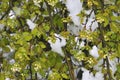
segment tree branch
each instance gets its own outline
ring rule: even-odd
[[[100,37],[102,44],[102,48],[105,48],[106,47],[106,43],[104,37],[104,32],[105,30],[103,26],[103,23],[99,23],[98,21],[98,25],[99,27],[98,28],[100,32]],[[104,77],[106,80],[108,74],[108,80],[112,80],[113,79],[111,74],[110,71],[110,65],[107,55],[104,60],[103,58],[104,63],[102,64],[106,65],[104,64],[108,65],[106,67],[107,69],[107,75],[105,72]],[[101,0],[101,9],[104,14],[104,0]],[[97,11],[97,9],[95,5],[93,5],[94,8],[93,9],[95,13],[96,15],[97,13],[96,9]],[[102,66],[104,67],[106,66],[104,66]],[[107,63],[105,63],[105,62],[106,62]]]
[[[66,50],[63,48],[65,55],[66,64],[67,64],[69,71],[69,73],[71,80],[76,80],[75,76],[74,75],[74,70],[72,62],[70,53]]]

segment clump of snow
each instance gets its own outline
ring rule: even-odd
[[[7,46],[10,50],[10,52],[6,53],[5,53],[2,55],[5,59],[10,60],[12,57],[14,53],[14,49],[12,49],[9,45]]]
[[[93,31],[98,27],[98,24],[96,20],[95,19],[95,15],[94,11],[91,10],[87,10],[89,11],[85,11],[87,15],[91,14],[90,17],[89,17],[86,25],[86,29],[89,30],[91,27],[92,32]],[[84,21],[83,25],[85,23]],[[86,17],[85,20],[87,19]],[[92,13],[90,12],[92,11]]]
[[[13,59],[9,60],[10,65],[11,64],[14,64],[16,62],[14,61],[16,60]]]
[[[74,27],[73,28],[77,28],[78,30],[83,28],[85,25],[82,25],[86,23],[86,19],[88,18],[85,18],[83,24],[80,24],[80,17],[76,15],[78,15],[83,9],[82,6],[82,2],[79,0],[66,0],[66,6],[69,12],[70,12],[69,15],[71,18],[74,24],[74,26],[72,25],[73,26],[68,28],[72,29],[70,30],[74,30],[74,31],[71,31],[74,32],[76,31],[73,29],[71,28]],[[86,28],[87,30],[90,29],[90,26],[92,31],[94,31],[98,26],[98,24],[95,20],[95,16],[94,11],[91,13],[91,12],[92,10],[88,10],[84,12],[89,15],[90,13],[92,14],[90,16],[88,19],[88,23],[87,21]],[[77,29],[75,34],[77,33],[78,35],[77,31],[78,33]],[[75,25],[77,26],[79,27],[75,27]]]
[[[75,37],[76,47],[77,48],[79,49],[85,46],[85,42],[82,40],[83,41],[78,40],[81,39],[79,37]]]
[[[93,80],[93,74],[88,71],[87,69],[83,68],[82,69],[83,73],[82,76],[82,80]]]
[[[54,44],[51,40],[47,41],[49,42],[52,49],[52,51],[56,52],[60,55],[64,57],[65,56],[63,52],[61,47],[65,46],[66,45],[66,41],[65,38],[64,38],[58,34],[55,34],[56,38],[56,40]]]
[[[0,48],[0,52],[2,52],[2,48]]]
[[[11,10],[9,14],[11,20],[12,19],[16,16],[15,15],[14,12]],[[20,13],[19,12],[19,14],[20,14]]]
[[[82,2],[81,4],[80,0],[66,0],[66,4],[67,8],[70,13],[69,15],[74,23],[75,25],[80,26],[80,18],[76,15],[79,14],[82,9]]]
[[[109,57],[108,57],[109,63],[110,64],[109,66],[111,71],[112,71],[112,76],[114,76],[115,71],[116,72],[117,69],[116,66],[118,62],[117,62],[117,59],[116,58],[111,60],[109,59]],[[98,64],[93,67],[95,70],[100,71],[101,71],[103,66],[100,65],[103,65],[103,59],[102,59],[98,61]],[[96,74],[98,76],[98,75],[102,75],[98,73],[98,74]],[[106,64],[104,65],[106,67]],[[98,78],[100,78],[98,77]],[[114,77],[113,77],[114,78]],[[97,79],[96,80],[97,80]]]
[[[72,35],[77,35],[75,36],[79,35],[79,31],[81,30],[81,27],[76,26],[73,24],[68,24],[67,29],[70,33],[71,32]]]
[[[90,50],[90,55],[94,56],[92,57],[98,58],[99,57],[98,50],[98,49],[95,45],[94,47],[93,45],[92,50]]]
[[[33,30],[35,28],[36,24],[34,23],[29,19],[27,19],[27,23],[30,29]]]
[[[82,68],[83,73],[82,78],[82,80],[104,80],[103,75],[100,71],[95,74],[95,77],[92,72],[88,72],[90,71],[84,68]]]
[[[103,73],[99,71],[99,72],[96,73],[95,76],[94,80],[104,80],[103,75]]]
[[[98,71],[101,71],[102,69],[101,65],[103,64],[103,59],[99,60],[98,62],[93,68]]]
[[[112,69],[112,74],[113,76],[116,71],[118,69],[116,67],[117,63],[118,63],[116,58],[112,60],[111,61],[108,57],[109,61],[111,71]]]
[[[10,78],[6,78],[5,80],[12,80]]]
[[[85,43],[83,40],[80,45],[80,47],[84,47]]]
[[[0,30],[3,30],[4,26],[3,24],[0,24]]]

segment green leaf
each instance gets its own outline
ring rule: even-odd
[[[4,46],[9,44],[9,43],[8,39],[4,38],[3,37],[0,41],[0,47]]]
[[[117,32],[119,30],[117,24],[114,22],[113,21],[110,25],[111,28],[113,32]]]
[[[54,35],[52,33],[52,36],[48,38],[52,43],[55,43],[56,41],[56,39]]]
[[[67,74],[63,73],[62,76],[63,78],[68,79],[69,79],[69,76]]]
[[[36,45],[33,50],[37,55],[37,53],[40,54],[42,53],[42,49],[40,45]]]
[[[53,72],[53,73],[49,75],[48,80],[62,80],[60,74],[56,72]]]
[[[117,70],[120,74],[120,64],[118,64],[117,66]]]
[[[119,58],[120,56],[120,44],[117,44],[117,51],[116,51],[118,55]]]
[[[55,6],[57,4],[58,0],[47,0],[48,4],[52,6]]]
[[[41,63],[38,61],[36,61],[32,63],[32,67],[33,66],[35,71],[37,71],[41,69],[42,67]]]
[[[30,59],[28,56],[28,53],[26,48],[22,47],[21,47],[19,48],[18,49],[18,50],[15,54],[15,59],[21,61],[31,60]]]
[[[62,18],[62,21],[65,22],[70,22],[71,20],[71,18],[69,17],[65,18]]]
[[[24,43],[23,39],[20,39],[16,41],[16,44],[23,45],[25,42]]]
[[[13,7],[13,9],[16,15],[19,16],[21,15],[21,9],[17,7]]]
[[[3,48],[2,46],[3,52],[7,53],[10,52],[10,48],[8,46],[4,46]]]
[[[41,34],[39,30],[40,29],[34,28],[31,33],[32,33],[33,36],[36,37],[34,36],[40,37]]]
[[[67,39],[68,37],[69,39],[70,32],[66,31],[63,31],[59,34],[62,34],[60,35]]]
[[[4,73],[0,73],[0,78],[1,80],[5,80],[5,76],[4,78],[5,74]]]
[[[104,19],[104,27],[106,27],[109,23],[109,19],[106,17],[102,18]]]
[[[32,35],[28,32],[24,32],[22,35],[24,40],[26,41],[30,41],[32,39]]]
[[[43,27],[46,32],[49,32],[50,28],[50,26],[46,24],[44,24]]]
[[[39,42],[39,44],[41,47],[42,48],[46,48],[46,46],[43,42]]]
[[[111,20],[114,22],[119,22],[120,20],[120,16],[111,16]]]

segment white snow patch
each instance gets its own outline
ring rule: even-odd
[[[6,78],[5,80],[12,80],[10,78]]]
[[[35,28],[36,24],[34,23],[29,19],[27,19],[27,23],[30,29],[33,30]]]
[[[16,60],[13,59],[9,60],[10,65],[11,64],[14,64],[16,62],[14,61]]]
[[[80,27],[81,30],[85,25],[82,25],[85,24],[86,20],[86,18],[85,18],[83,23],[84,24],[80,24],[80,17],[76,15],[78,15],[83,9],[82,6],[82,2],[79,0],[66,0],[66,6],[69,12],[70,12],[69,16],[70,16],[75,26],[76,24],[79,28],[77,28],[78,30]],[[87,30],[90,29],[90,26],[93,32],[98,26],[98,24],[95,20],[95,15],[93,11],[92,14],[91,11],[93,10],[88,10],[84,12],[89,15],[91,12],[91,16],[88,18],[88,23],[87,21],[86,28]],[[91,25],[91,23],[92,23],[92,24]]]
[[[100,71],[96,73],[95,76],[94,80],[104,80],[102,72],[100,72]]]
[[[65,38],[64,38],[58,34],[55,34],[56,37],[56,42],[54,43],[51,40],[48,40],[49,43],[49,42],[52,49],[52,51],[57,52],[58,54],[64,57],[65,56],[62,50],[62,48],[60,48],[66,45],[66,41]],[[57,38],[58,36],[59,38]],[[61,38],[59,39],[59,38]],[[60,40],[61,39],[61,40]]]
[[[14,12],[11,10],[9,14],[11,20],[12,19],[16,16],[15,15]],[[19,12],[19,14],[20,14],[20,13]]]
[[[80,32],[81,28],[82,27],[76,26],[73,24],[68,24],[67,29],[67,31],[71,32],[72,35],[77,35],[75,36],[79,35],[79,30]]]
[[[95,45],[94,47],[93,45],[92,50],[90,50],[90,55],[94,56],[92,57],[98,58],[99,57],[98,50],[98,49]]]
[[[0,52],[2,52],[2,48],[0,48]]]
[[[103,75],[100,71],[95,74],[95,77],[92,72],[88,72],[90,71],[84,68],[82,68],[83,72],[82,80],[104,80]]]
[[[93,80],[93,74],[88,71],[87,69],[83,68],[82,69],[83,73],[82,76],[82,80]]]
[[[88,21],[86,25],[86,29],[89,30],[91,27],[92,32],[93,31],[98,27],[98,24],[96,20],[95,19],[95,15],[94,10],[92,13],[91,12],[93,10],[89,10],[84,12],[87,12],[85,13],[89,15],[90,13],[92,14],[91,15],[88,19]],[[86,18],[85,19],[86,21]],[[84,21],[84,23],[85,23],[85,22]]]
[[[98,62],[94,67],[95,70],[99,71],[103,70],[102,69],[101,65],[103,64],[103,59],[99,60]]]
[[[116,71],[118,69],[116,67],[117,63],[118,63],[116,58],[112,60],[111,61],[108,57],[109,60],[110,68],[112,71],[113,76]]]
[[[83,40],[80,45],[80,47],[84,47],[85,43]]]
[[[3,30],[4,26],[3,24],[0,24],[0,30]]]
[[[6,59],[10,60],[14,53],[14,49],[12,49],[9,45],[7,46],[10,50],[10,52],[6,53],[5,52],[2,56]]]
[[[79,14],[82,9],[82,2],[81,4],[80,0],[66,0],[66,4],[67,8],[70,13],[69,15],[74,23],[75,25],[80,26],[80,18],[76,15]]]

